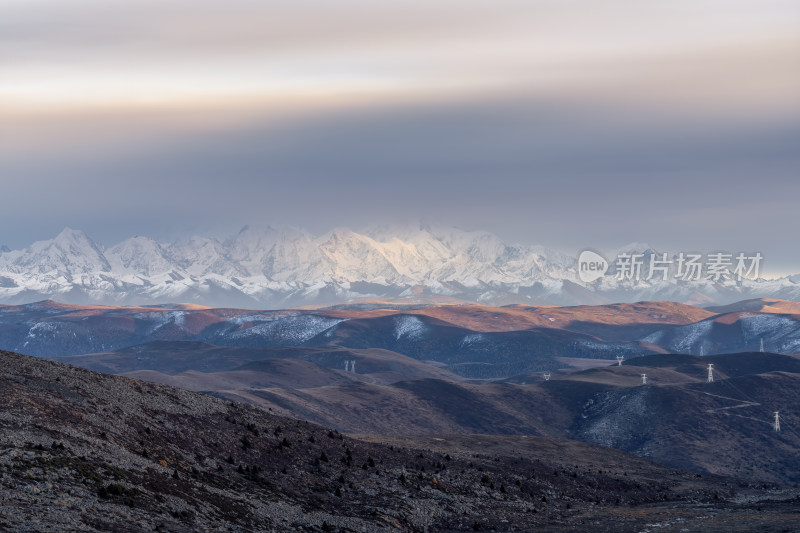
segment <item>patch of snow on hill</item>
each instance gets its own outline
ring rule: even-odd
[[[165,326],[173,323],[179,327],[183,327],[185,321],[186,311],[170,311],[166,312],[154,311],[150,311],[151,312],[138,313],[134,315],[135,318],[143,320],[149,325],[147,334],[151,334],[161,328]]]
[[[259,337],[268,341],[272,344],[299,345],[343,321],[343,319],[337,319],[313,315],[291,315],[268,320],[229,334],[230,338],[237,339]]]
[[[645,434],[652,431],[654,422],[648,400],[650,389],[647,385],[620,392],[613,392],[600,394],[586,405],[582,417],[586,422],[580,434],[589,442],[604,446],[617,448],[632,452],[638,455],[647,456],[646,450],[640,448],[639,443],[644,440]]]
[[[693,353],[696,351],[695,346],[700,346],[703,340],[711,331],[714,324],[712,320],[704,320],[699,322],[679,327],[676,331],[676,338],[669,343],[669,348],[679,353]]]
[[[485,335],[481,333],[476,333],[474,334],[469,334],[464,336],[459,346],[463,348],[470,345],[475,344],[481,343],[485,341]]]
[[[665,335],[665,331],[657,331],[641,339],[641,341],[654,344],[659,344]]]
[[[422,320],[415,316],[409,315],[402,315],[394,318],[395,326],[395,337],[397,341],[403,338],[414,340],[421,338],[427,329],[427,327]]]
[[[622,354],[633,356],[642,354],[642,349],[636,343],[622,343],[600,342],[589,340],[578,340],[575,345],[577,355],[596,357],[609,357]]]
[[[49,340],[63,338],[67,336],[75,336],[72,325],[55,322],[37,322],[32,324],[26,335],[22,348],[28,347],[32,344],[40,343],[44,340]]]
[[[776,339],[790,335],[797,332],[800,328],[800,324],[796,321],[789,318],[776,315],[766,314],[748,314],[742,316],[740,321],[743,333],[744,342],[749,343],[764,338]]]

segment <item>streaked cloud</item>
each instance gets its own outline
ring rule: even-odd
[[[418,216],[493,230],[511,239],[569,246],[616,244],[637,240],[679,248],[681,239],[693,239],[694,248],[719,247],[722,237],[744,241],[734,248],[756,249],[760,238],[778,252],[797,226],[785,200],[800,193],[795,177],[800,171],[800,5],[793,1],[761,0],[591,1],[364,1],[6,0],[0,3],[0,155],[6,192],[12,199],[0,222],[30,221],[18,235],[0,235],[0,242],[19,243],[50,236],[55,226],[72,225],[112,240],[135,233],[174,235],[198,225],[232,225],[258,218],[317,229],[366,223],[380,217]],[[800,261],[800,252],[782,251],[784,262]],[[189,221],[201,212],[204,222]]]
[[[567,91],[592,93],[592,86],[639,77],[656,78],[662,65],[674,76],[698,74],[705,91],[731,92],[730,77],[742,82],[741,71],[758,70],[748,81],[762,80],[767,87],[793,71],[787,68],[798,55],[798,8],[790,2],[657,2],[611,1],[599,6],[591,2],[361,2],[278,2],[94,1],[78,0],[70,2],[35,0],[6,4],[0,19],[4,69],[1,97],[19,109],[80,106],[161,104],[260,96],[266,98],[310,92],[319,95],[386,90],[471,92],[479,89],[514,86],[540,92]],[[714,61],[714,77],[703,76],[709,61]],[[676,88],[669,84],[658,93],[665,94]]]

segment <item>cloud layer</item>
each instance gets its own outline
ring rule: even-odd
[[[507,239],[570,248],[646,241],[670,248],[765,250],[778,268],[800,265],[800,253],[789,249],[797,227],[792,206],[800,170],[800,7],[789,1],[712,1],[638,2],[541,1],[459,2],[183,1],[9,0],[0,7],[0,135],[5,197],[0,240],[14,246],[49,235],[64,225],[82,226],[100,240],[117,240],[138,232],[173,239],[193,231],[226,230],[247,222],[277,222],[315,229],[416,217],[494,231]]]

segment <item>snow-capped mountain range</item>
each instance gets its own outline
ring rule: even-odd
[[[727,303],[748,298],[780,298],[792,300],[800,299],[800,279],[789,277],[773,280],[672,280],[618,280],[612,269],[599,279],[586,283],[577,278],[577,257],[537,246],[508,244],[489,232],[419,225],[400,227],[380,227],[357,233],[348,229],[335,229],[319,237],[291,228],[244,229],[226,241],[201,236],[170,245],[139,235],[107,248],[89,238],[84,232],[66,228],[54,239],[36,242],[23,250],[0,250],[0,303],[22,303],[51,298],[67,303],[127,304],[189,302],[211,306],[286,307],[347,301],[360,298],[441,300],[456,299],[491,304],[525,303],[563,305],[652,300],[669,300],[697,304]],[[640,245],[624,248],[642,252],[646,258],[659,252]]]

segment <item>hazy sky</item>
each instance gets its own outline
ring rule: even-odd
[[[640,240],[666,250],[762,251],[767,269],[800,272],[797,205],[800,200],[800,4],[795,0],[609,0],[441,1],[197,0],[0,0],[0,242],[16,248],[54,235],[64,226],[80,228],[107,245],[137,233],[169,241],[194,233],[230,233],[245,223],[294,225],[317,233],[331,228],[416,219],[492,231],[507,240],[571,250],[613,247]]]

